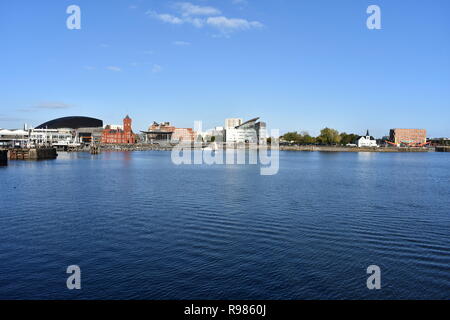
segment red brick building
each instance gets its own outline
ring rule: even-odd
[[[425,144],[427,141],[427,131],[424,129],[392,129],[390,132],[390,140],[394,143],[399,145],[402,144],[407,144],[405,145],[414,144]]]
[[[183,141],[185,142],[194,141],[196,136],[196,132],[191,128],[177,128],[169,123],[171,122],[167,122],[159,123],[155,122],[149,127],[148,132],[145,132],[147,141],[154,141],[179,142]]]
[[[172,141],[177,141],[182,142],[180,141],[187,142],[191,142],[195,140],[195,130],[194,132],[192,128],[176,128],[173,133],[172,137]]]
[[[123,120],[123,129],[118,128],[112,129],[110,125],[106,126],[102,133],[102,137],[101,141],[105,144],[136,144],[136,136],[132,130],[132,119],[127,115]]]

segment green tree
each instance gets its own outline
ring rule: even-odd
[[[354,134],[348,134],[344,132],[340,134],[341,139],[340,143],[343,145],[348,145],[346,144],[354,143],[358,137],[358,135]]]
[[[308,134],[303,136],[303,144],[308,145],[315,144],[316,142],[316,138],[311,136]]]
[[[307,131],[303,131],[302,133],[301,131],[301,144],[304,145],[309,145],[314,144],[316,143],[316,139],[310,135]]]
[[[288,142],[299,143],[301,142],[301,135],[296,132],[289,132],[287,133],[281,137],[283,139]]]
[[[317,139],[320,143],[330,145],[336,144],[340,143],[341,140],[341,136],[340,136],[338,131],[334,129],[329,128],[325,128],[323,129],[322,129],[320,134],[318,138]]]

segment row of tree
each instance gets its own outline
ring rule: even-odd
[[[337,130],[329,128],[325,128],[321,130],[321,131],[319,136],[315,137],[311,136],[309,133],[304,131],[299,133],[297,132],[289,132],[283,135],[281,139],[287,142],[302,145],[322,144],[323,145],[346,145],[350,143],[354,143],[359,136],[355,134],[340,133]]]

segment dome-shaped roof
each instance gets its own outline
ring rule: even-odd
[[[87,128],[94,128],[103,127],[103,121],[98,119],[87,117],[71,116],[73,117],[66,117],[52,120],[38,126],[37,129],[53,129],[68,128],[72,129]]]

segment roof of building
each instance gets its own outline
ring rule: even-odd
[[[243,128],[243,127],[247,127],[252,124],[254,125],[260,118],[258,117],[247,121],[236,127],[236,129]]]
[[[373,136],[358,136],[356,139],[357,141],[361,139],[362,138],[367,139],[367,137],[369,137],[369,140],[373,140],[376,141],[376,140]]]
[[[117,128],[113,129],[108,125],[104,128],[104,132],[106,132],[110,134],[121,133],[125,132],[124,131],[123,129]]]
[[[36,129],[55,129],[68,128],[72,129],[87,128],[94,128],[103,127],[103,121],[98,119],[88,117],[74,116],[70,116],[72,117],[67,117],[55,119],[47,122],[38,126]]]
[[[16,130],[0,129],[0,134],[3,135],[28,135],[28,131],[23,130],[19,129]]]
[[[148,134],[162,134],[171,135],[175,132],[171,131],[170,131],[152,130],[148,131],[140,131],[141,133]]]
[[[360,140],[362,138],[367,139],[368,136],[369,138],[369,140],[373,140],[377,141],[376,140],[373,136],[370,135],[369,130],[367,130],[366,135],[362,136],[358,136],[356,137],[356,141]]]

